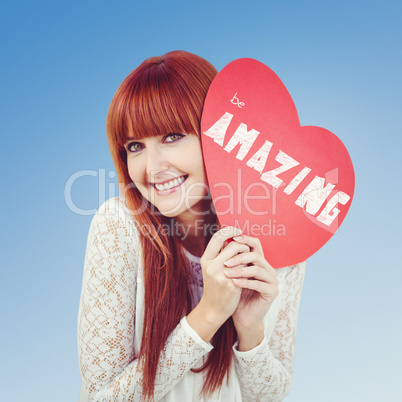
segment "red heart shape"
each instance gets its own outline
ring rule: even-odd
[[[255,60],[246,58],[236,60],[227,65],[215,78],[210,87],[205,101],[201,125],[203,155],[212,199],[221,224],[239,227],[244,233],[260,239],[267,260],[275,269],[304,261],[322,247],[337,231],[350,207],[354,191],[354,171],[350,157],[343,143],[331,132],[322,128],[311,126],[301,127],[293,100],[278,76],[265,65]]]

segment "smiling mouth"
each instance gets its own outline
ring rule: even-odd
[[[188,176],[189,175],[184,175],[186,176],[181,176],[177,178],[171,180],[167,182],[161,184],[155,183],[153,184],[158,191],[164,191],[172,189],[179,186],[185,181]]]

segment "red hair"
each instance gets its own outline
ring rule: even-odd
[[[183,51],[174,51],[160,57],[149,58],[127,76],[115,93],[108,111],[106,122],[107,139],[122,191],[140,229],[144,264],[144,319],[141,346],[138,356],[143,365],[143,395],[148,398],[152,397],[159,358],[168,337],[182,318],[192,310],[192,297],[188,283],[189,265],[182,252],[182,246],[176,234],[158,230],[162,225],[168,223],[170,219],[161,215],[154,206],[148,203],[134,186],[128,174],[126,151],[124,145],[129,137],[142,138],[170,133],[183,133],[200,135],[200,122],[203,105],[208,89],[217,72],[211,64],[199,56]],[[224,377],[228,376],[232,358],[232,348],[236,335],[231,317],[218,331],[210,342],[214,345],[205,364],[199,369],[193,369],[194,373],[207,370],[206,382],[203,387],[203,393],[208,394],[221,387]]]

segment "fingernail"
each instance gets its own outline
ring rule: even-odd
[[[242,236],[236,236],[231,239],[237,240],[241,240],[242,238]]]
[[[225,267],[226,266],[230,266],[233,265],[234,261],[234,259],[232,258],[224,262]]]

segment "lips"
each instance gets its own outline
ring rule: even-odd
[[[158,191],[163,191],[170,190],[181,185],[185,180],[188,177],[186,176],[181,176],[179,177],[163,183],[155,183],[153,184]]]

